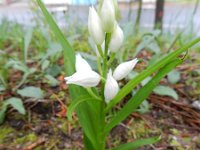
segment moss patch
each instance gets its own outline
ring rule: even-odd
[[[6,137],[14,131],[15,130],[9,127],[3,127],[5,126],[1,127],[0,128],[0,144],[3,144],[5,140]]]

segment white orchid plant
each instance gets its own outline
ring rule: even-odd
[[[79,119],[79,122],[83,131],[84,150],[102,150],[106,149],[106,140],[111,130],[118,125],[140,106],[140,105],[149,95],[161,80],[163,78],[173,69],[178,65],[182,63],[185,57],[181,58],[179,56],[188,49],[200,41],[199,37],[181,48],[166,55],[162,60],[158,60],[154,65],[149,66],[135,77],[129,81],[125,85],[120,88],[118,82],[123,79],[131,72],[138,62],[137,58],[128,61],[120,64],[115,68],[111,67],[115,52],[122,53],[121,48],[124,39],[123,32],[116,20],[117,2],[116,0],[102,0],[99,7],[98,13],[94,7],[89,7],[88,28],[89,32],[97,48],[97,55],[98,72],[93,70],[89,64],[80,54],[76,54],[71,46],[45,7],[41,0],[36,0],[48,22],[50,27],[60,42],[63,48],[66,74],[69,76],[65,78],[67,84],[69,85],[69,90],[72,101],[68,109],[67,115],[70,121],[72,118],[72,114],[75,110]],[[113,148],[107,148],[113,150],[131,150],[138,147],[149,144],[152,144],[160,140],[159,135],[158,137],[136,140],[132,142],[123,144]],[[139,85],[145,79],[150,76],[152,76],[151,80],[140,88],[119,111],[115,110],[115,115],[110,115],[110,113],[117,104],[121,101]]]

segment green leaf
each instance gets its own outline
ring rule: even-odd
[[[60,66],[59,66],[55,64],[56,65],[54,65],[50,67],[46,70],[47,74],[49,74],[54,77],[58,76],[61,72],[61,70]]]
[[[160,53],[160,48],[156,41],[155,42],[155,37],[152,35],[147,35],[149,36],[145,35],[143,38],[141,43],[138,43],[140,44],[136,47],[136,51],[134,55],[135,56],[142,50],[145,48],[146,48],[151,51],[157,54]]]
[[[153,90],[155,94],[163,96],[169,96],[175,99],[176,100],[178,100],[178,95],[175,90],[169,87],[163,86],[159,85],[161,86],[158,86]]]
[[[39,99],[44,97],[43,91],[39,88],[38,87],[28,86],[30,87],[26,87],[22,89],[18,90],[17,89],[17,93],[23,97],[28,97],[35,98]]]
[[[180,74],[180,72],[176,70],[171,71],[168,75],[168,80],[171,84],[175,84],[176,83],[181,79]]]
[[[50,86],[54,87],[58,85],[59,83],[59,81],[57,79],[50,75],[45,75],[45,78],[48,79]]]
[[[31,41],[33,32],[33,28],[28,28],[28,29],[25,34],[24,37],[24,62],[26,62],[27,61],[28,51],[29,46]]]
[[[82,96],[80,97],[75,100],[73,100],[69,107],[67,112],[67,116],[70,121],[72,120],[72,114],[78,105],[86,101],[90,101],[95,99],[92,98],[87,96]]]
[[[50,64],[50,61],[48,60],[44,60],[42,63],[41,67],[43,71],[47,69]]]
[[[4,105],[4,107],[3,105],[0,111],[0,125],[4,122],[7,109],[7,106]]]
[[[139,107],[140,108],[135,111],[138,112],[142,114],[149,112],[149,108],[150,110],[149,105],[149,104],[147,100],[144,100]]]
[[[12,60],[10,60],[6,63],[6,67],[11,67],[17,70],[19,70],[25,73],[28,73],[30,70],[25,64],[20,61],[11,59]]]
[[[11,98],[10,98],[7,100],[6,100],[4,104],[6,105],[10,105],[20,113],[24,115],[26,114],[26,112],[21,99],[13,97]]]
[[[26,114],[26,112],[23,104],[21,99],[13,97],[11,98],[10,98],[3,102],[2,109],[1,107],[0,114],[0,125],[4,122],[5,118],[8,105],[10,105],[20,113],[24,115]]]
[[[106,126],[105,129],[105,133],[107,133],[114,127],[122,121],[127,117],[140,106],[142,102],[146,99],[153,90],[159,83],[162,78],[173,69],[183,61],[178,59],[171,62],[165,66],[161,69],[160,70],[148,83],[139,90],[138,91],[126,104],[121,110],[117,112],[117,113],[110,121]]]
[[[143,80],[147,77],[154,73],[156,71],[163,67],[167,64],[171,62],[172,60],[176,58],[185,51],[189,49],[191,47],[196,44],[200,41],[200,37],[192,41],[186,45],[177,50],[174,51],[169,54],[159,61],[154,65],[149,66],[146,70],[143,71],[134,78],[129,81],[118,93],[114,99],[109,103],[105,111],[107,112],[115,105],[119,102],[128,94]]]
[[[2,85],[0,83],[0,92],[5,91],[7,89]]]
[[[37,0],[37,2],[43,13],[46,19],[49,24],[50,27],[53,31],[56,37],[60,41],[60,45],[61,44],[64,51],[64,58],[65,68],[68,73],[68,75],[70,75],[74,73],[75,68],[74,63],[75,65],[75,55],[73,50],[71,46],[64,35],[63,34],[56,23],[47,10],[41,0]]]
[[[136,141],[121,145],[118,147],[110,149],[111,150],[132,150],[143,146],[153,144],[157,142],[162,138],[160,137],[152,137],[154,138],[150,138],[137,140]]]

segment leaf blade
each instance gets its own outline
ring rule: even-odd
[[[165,86],[162,86],[160,85],[156,87],[153,91],[155,94],[163,96],[168,96],[174,98],[176,100],[178,100],[178,95],[175,90],[169,87]]]
[[[146,145],[153,144],[157,142],[162,138],[159,137],[152,137],[154,138],[150,138],[137,140],[136,141],[121,145],[118,147],[110,149],[111,150],[133,150],[133,149],[141,147]]]
[[[123,99],[127,94],[131,92],[133,88],[134,88],[143,80],[150,75],[164,66],[172,60],[179,56],[181,54],[189,48],[196,44],[200,41],[200,37],[199,37],[182,47],[177,50],[176,50],[165,57],[154,65],[149,67],[134,78],[127,83],[119,92],[116,96],[108,105],[105,111],[106,112],[107,112],[115,105]]]
[[[28,97],[40,99],[44,97],[43,91],[39,88],[37,87],[31,86],[27,86],[29,87],[26,87],[22,89],[17,90],[17,93],[23,97]]]
[[[125,105],[121,110],[117,112],[117,113],[111,120],[107,125],[105,128],[105,133],[107,133],[114,127],[122,121],[136,109],[149,95],[157,85],[160,81],[168,72],[174,68],[179,64],[182,63],[182,60],[178,59],[170,63],[161,69],[151,80],[136,93]]]
[[[74,110],[75,110],[77,106],[84,102],[89,100],[93,100],[93,98],[86,96],[82,96],[78,98],[74,100],[73,100],[69,107],[68,106],[67,116],[70,121],[72,120],[72,114]]]

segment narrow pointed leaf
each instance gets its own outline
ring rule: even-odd
[[[78,105],[86,101],[90,101],[95,99],[92,98],[87,96],[82,96],[78,98],[74,100],[73,100],[69,107],[68,106],[67,116],[70,121],[72,120],[72,114],[75,110]]]
[[[2,109],[1,107],[0,114],[0,126],[4,121],[6,113],[7,107],[7,106],[4,105]]]
[[[118,112],[117,113],[111,120],[107,125],[105,128],[105,133],[107,133],[114,127],[121,122],[127,117],[140,106],[140,105],[149,95],[153,90],[159,83],[162,78],[173,69],[183,61],[179,59],[178,59],[176,60],[175,60],[163,67],[151,80],[136,93],[134,97],[130,99],[126,105]]]
[[[172,52],[165,57],[159,61],[154,65],[150,66],[145,70],[143,71],[134,78],[127,83],[119,92],[114,99],[110,102],[105,111],[107,112],[115,105],[119,102],[129,93],[142,81],[147,77],[149,76],[156,71],[163,67],[174,59],[176,58],[185,51],[192,47],[192,46],[196,44],[200,41],[200,37],[194,40],[182,47]]]
[[[12,97],[13,98],[8,98],[10,99],[6,100],[4,104],[6,105],[10,105],[16,110],[20,113],[24,115],[26,114],[26,112],[23,104],[21,99],[20,98]]]
[[[65,68],[67,71],[68,75],[72,75],[70,74],[74,73],[75,56],[74,52],[71,46],[64,35],[59,28],[55,21],[52,17],[47,10],[45,6],[41,1],[42,0],[37,0],[38,4],[40,7],[46,19],[49,24],[49,25],[53,32],[60,42],[61,46],[62,45],[64,52],[64,56],[68,56],[66,57],[64,57]]]
[[[110,149],[111,150],[132,150],[146,145],[153,144],[159,141],[160,139],[160,137],[152,137],[154,138],[150,138],[137,140],[136,141],[121,145],[118,147]]]

